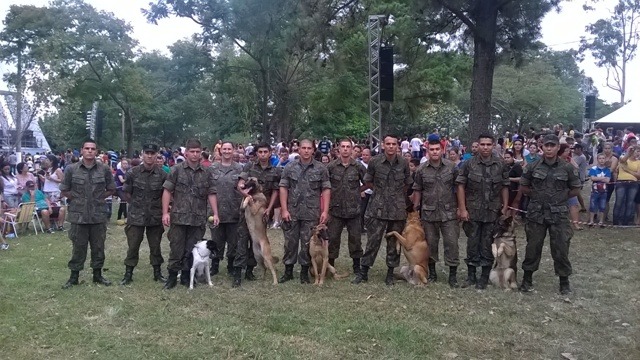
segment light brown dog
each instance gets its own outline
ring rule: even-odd
[[[264,220],[264,216],[268,203],[256,178],[251,177],[245,183],[243,192],[251,196],[243,200],[241,207],[244,211],[246,222],[252,241],[252,245],[254,256],[258,264],[264,268],[265,275],[268,268],[271,272],[274,285],[278,284],[276,271],[274,265],[280,260],[276,257],[272,256],[270,244],[267,234],[267,225]]]
[[[494,241],[492,245],[492,252],[494,256],[494,263],[489,278],[492,284],[506,290],[517,288],[516,278],[517,266],[517,257],[516,236],[514,230],[515,222],[512,216],[507,217],[502,217],[496,222],[494,233]]]
[[[314,285],[322,285],[324,282],[327,270],[333,275],[335,279],[341,279],[347,277],[348,274],[339,275],[334,267],[328,263],[328,246],[329,244],[327,226],[323,224],[319,224],[312,229],[312,234],[309,245],[309,253],[312,266],[311,274],[315,279]]]
[[[395,231],[390,232],[386,234],[387,237],[394,236],[397,240],[396,248],[398,252],[402,248],[404,254],[410,266],[403,266],[400,270],[400,274],[405,280],[414,285],[422,285],[427,284],[428,270],[428,263],[430,256],[430,249],[420,219],[419,211],[413,211],[408,213],[405,227],[403,230],[402,235]]]

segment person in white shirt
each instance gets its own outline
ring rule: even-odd
[[[402,154],[408,153],[410,148],[410,142],[408,141],[408,137],[405,137],[403,141],[401,143],[401,148]]]
[[[410,143],[411,147],[412,155],[413,158],[420,159],[422,154],[421,153],[422,139],[421,139],[419,134],[416,134],[414,138],[412,139]]]

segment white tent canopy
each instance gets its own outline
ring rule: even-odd
[[[615,111],[600,119],[594,122],[597,124],[640,124],[640,101],[632,101]]]

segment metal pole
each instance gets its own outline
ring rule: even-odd
[[[381,124],[382,117],[380,103],[380,80],[379,73],[380,69],[379,54],[381,42],[381,34],[382,22],[385,18],[385,15],[370,15],[368,19],[367,30],[368,28],[368,46],[369,54],[368,58],[369,70],[369,113],[370,127],[369,138],[370,146],[373,146],[374,139],[378,145],[371,150],[377,150],[380,146],[382,129]]]

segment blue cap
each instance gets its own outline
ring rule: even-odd
[[[440,140],[440,136],[436,134],[430,134],[428,137],[427,141],[430,142],[439,142]]]

